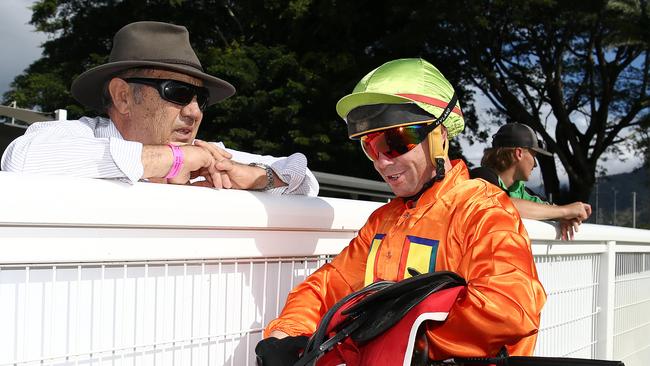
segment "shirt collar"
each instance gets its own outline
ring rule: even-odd
[[[506,189],[510,192],[515,192],[521,190],[525,184],[523,181],[517,180],[519,181],[516,181],[509,187]]]
[[[100,117],[96,117],[96,126],[95,133],[96,137],[103,138],[115,138],[124,139],[112,120],[108,118]]]
[[[424,192],[418,201],[416,206],[436,201],[445,194],[457,184],[461,182],[469,179],[469,174],[466,164],[461,160],[451,160],[452,169],[451,169],[445,173],[445,177],[442,181],[435,182],[431,188]],[[407,204],[407,206],[412,207],[411,205]]]

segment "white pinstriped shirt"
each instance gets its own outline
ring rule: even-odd
[[[141,179],[144,171],[141,159],[143,144],[138,142],[124,140],[111,119],[100,117],[83,117],[78,120],[39,122],[32,124],[23,135],[12,142],[4,152],[0,165],[2,170],[7,171],[94,178],[117,179],[132,183]],[[228,149],[220,141],[217,145],[232,154],[232,160],[245,164],[254,162],[268,165],[288,186],[271,189],[269,192],[277,194],[293,194],[314,196],[318,194],[319,186],[317,180],[307,167],[306,157],[300,153],[295,153],[287,157],[262,156]]]

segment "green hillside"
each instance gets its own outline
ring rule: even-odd
[[[593,190],[590,199],[590,203],[594,212],[588,222],[594,223],[632,227],[633,223],[632,215],[633,211],[633,192],[636,192],[636,228],[650,228],[650,175],[647,168],[642,168],[631,172],[603,177],[598,179],[598,183]]]

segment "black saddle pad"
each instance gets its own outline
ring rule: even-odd
[[[509,356],[503,347],[499,356],[491,358],[456,358],[438,361],[432,361],[428,366],[476,366],[485,365],[508,366],[625,366],[623,362],[619,361],[575,358],[555,357],[519,356]]]
[[[352,339],[358,342],[366,342],[381,334],[400,320],[409,311],[416,305],[433,293],[448,288],[466,285],[465,279],[453,272],[442,271],[418,275],[393,284],[369,295],[350,308],[341,313],[354,318],[364,313],[366,319],[363,324],[351,334]]]

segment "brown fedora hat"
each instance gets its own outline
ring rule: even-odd
[[[184,27],[167,23],[148,21],[142,21],[129,24],[120,29],[114,36],[112,49],[109,58],[109,62],[86,71],[77,77],[72,83],[71,92],[74,98],[83,105],[102,112],[102,92],[105,82],[118,73],[131,68],[144,67],[158,68],[183,73],[201,79],[210,93],[208,105],[214,104],[234,94],[236,90],[230,83],[205,73],[195,53],[190,44],[188,30]]]

